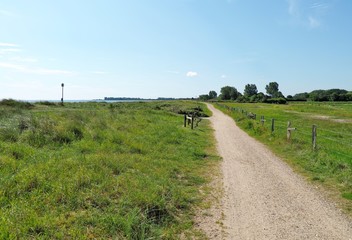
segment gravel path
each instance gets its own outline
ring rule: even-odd
[[[236,126],[233,120],[211,105],[207,104],[213,115],[210,119],[214,128],[218,151],[223,158],[222,167],[224,194],[221,205],[224,216],[223,220],[225,235],[218,235],[216,239],[338,239],[352,239],[352,220],[345,216],[323,197],[320,193],[292,171],[290,167],[272,153],[262,144],[250,137]],[[215,239],[210,233],[210,238]]]

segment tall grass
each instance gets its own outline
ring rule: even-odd
[[[191,111],[200,104],[190,102],[162,102],[140,103],[68,103],[63,106],[56,106],[40,104],[18,112],[7,108],[0,109],[8,114],[0,119],[1,130],[0,151],[0,238],[85,239],[89,238],[106,239],[176,239],[185,232],[192,236],[192,218],[194,206],[202,200],[198,192],[199,187],[206,182],[206,173],[218,158],[209,150],[213,145],[210,129],[205,121],[195,130],[183,127],[183,117],[177,113]]]
[[[237,125],[254,137],[261,141],[286,160],[314,181],[320,182],[328,188],[333,189],[340,193],[340,199],[345,199],[345,209],[352,214],[352,204],[351,200],[352,188],[352,144],[351,140],[352,134],[352,103],[291,103],[287,105],[257,104],[249,104],[227,103],[214,105],[231,116],[236,120]],[[313,124],[318,126],[317,149],[313,152],[312,143],[312,126]],[[286,137],[288,120],[295,127],[298,129],[292,133],[291,141],[287,141]],[[250,119],[238,109],[257,114],[257,120]],[[275,118],[275,131],[271,134],[271,119]],[[263,126],[260,121],[260,116],[265,116],[266,121]]]

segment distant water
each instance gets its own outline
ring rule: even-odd
[[[99,99],[95,99],[93,100],[64,100],[64,103],[77,103],[94,102],[104,102],[108,103],[121,102],[144,102],[157,101],[155,100],[107,100]],[[58,100],[19,100],[21,101],[33,103],[40,102],[44,102],[44,101],[56,103],[60,103],[62,101]]]

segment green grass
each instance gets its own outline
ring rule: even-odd
[[[195,206],[201,203],[202,198],[198,191],[207,181],[207,174],[218,160],[213,150],[212,132],[206,121],[202,121],[197,129],[183,128],[183,116],[178,113],[191,112],[199,106],[204,109],[203,105],[193,102],[170,101],[172,102],[106,103],[68,103],[64,106],[42,103],[27,108],[13,104],[0,107],[0,239],[36,238],[43,239],[108,239],[178,239],[181,233],[189,237],[195,236],[192,218]]]
[[[352,103],[289,103],[288,105],[256,104],[223,103],[215,104],[215,106],[234,118],[238,126],[244,130],[250,135],[261,141],[269,147],[277,154],[286,160],[299,171],[314,181],[323,185],[339,196],[342,202],[341,196],[345,199],[351,200],[350,194],[352,189]],[[317,125],[317,149],[313,152],[312,145],[312,124]],[[297,130],[293,132],[291,141],[287,141],[286,137],[288,120]],[[248,119],[242,110],[257,114],[257,120]],[[351,212],[352,206],[352,201],[347,201],[344,208]],[[275,130],[273,134],[271,132],[271,119],[275,118]],[[265,122],[263,126],[260,122],[261,115],[265,117]]]

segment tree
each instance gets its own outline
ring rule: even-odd
[[[272,97],[275,98],[280,97],[279,90],[279,84],[276,82],[270,82],[267,86],[266,84],[265,90],[266,88],[266,93]]]
[[[200,95],[199,98],[199,100],[204,101],[206,101],[210,99],[209,96],[210,95],[205,94],[204,95]]]
[[[345,101],[352,101],[352,92],[348,92],[346,95],[346,97]]]
[[[257,102],[265,102],[267,99],[269,97],[262,92],[259,92],[256,96]]]
[[[308,97],[309,99],[309,94],[306,92],[302,93],[298,93],[293,96],[293,100],[298,101],[307,101]]]
[[[310,93],[309,94],[309,99],[312,101],[343,101],[346,99],[346,95],[348,92],[347,90],[341,89],[331,89],[327,90],[315,90]]]
[[[285,96],[281,93],[283,92],[279,91],[278,92],[275,97],[278,98],[285,98]]]
[[[312,101],[329,101],[329,96],[325,90],[315,90],[310,93],[309,94],[309,99]]]
[[[239,94],[236,88],[235,87],[225,86],[226,87],[222,87],[220,93],[221,91],[220,98],[222,100],[236,100],[238,98]]]
[[[255,84],[247,84],[245,87],[244,91],[244,95],[250,97],[257,94],[258,92],[257,88]]]
[[[210,91],[209,94],[209,99],[213,99],[217,98],[217,93],[214,91]]]

